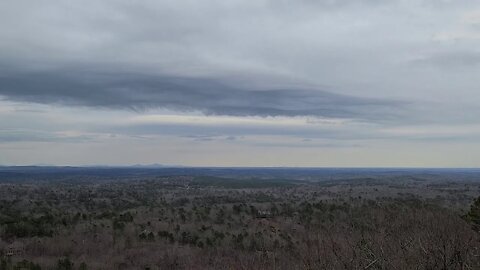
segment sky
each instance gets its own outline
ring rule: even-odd
[[[112,165],[157,164],[195,166],[382,167],[480,167],[480,1],[462,0],[212,0],[195,1],[181,0],[130,1],[124,0],[83,1],[7,0],[0,2],[0,165]]]

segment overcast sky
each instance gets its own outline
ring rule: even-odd
[[[0,165],[46,164],[65,165],[121,165],[158,163],[172,165],[217,166],[480,167],[480,2],[468,0],[279,0],[166,1],[86,0],[78,1],[6,0],[0,2]]]

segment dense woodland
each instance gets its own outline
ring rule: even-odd
[[[172,176],[136,176],[113,178],[99,178],[74,175],[13,180],[3,176],[0,186],[0,270],[15,269],[480,269],[480,177],[439,177],[435,175],[380,174],[372,176],[302,177],[207,176],[176,175]]]

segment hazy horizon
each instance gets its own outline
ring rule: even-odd
[[[401,170],[399,171],[408,170],[441,170],[439,171],[448,170],[480,170],[480,167],[399,167],[401,166],[393,167],[349,167],[345,166],[341,167],[331,167],[327,166],[319,167],[297,166],[192,166],[177,164],[22,164],[18,165],[0,164],[0,168],[23,168],[27,167],[50,168],[109,168],[113,169],[117,168],[148,169],[209,169],[260,169],[258,170],[267,169],[274,169],[311,170],[360,170],[358,171],[367,170]]]

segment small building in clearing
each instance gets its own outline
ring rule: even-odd
[[[24,254],[25,250],[24,244],[22,242],[16,241],[8,245],[7,246],[5,250],[5,255],[9,257],[21,256]]]

